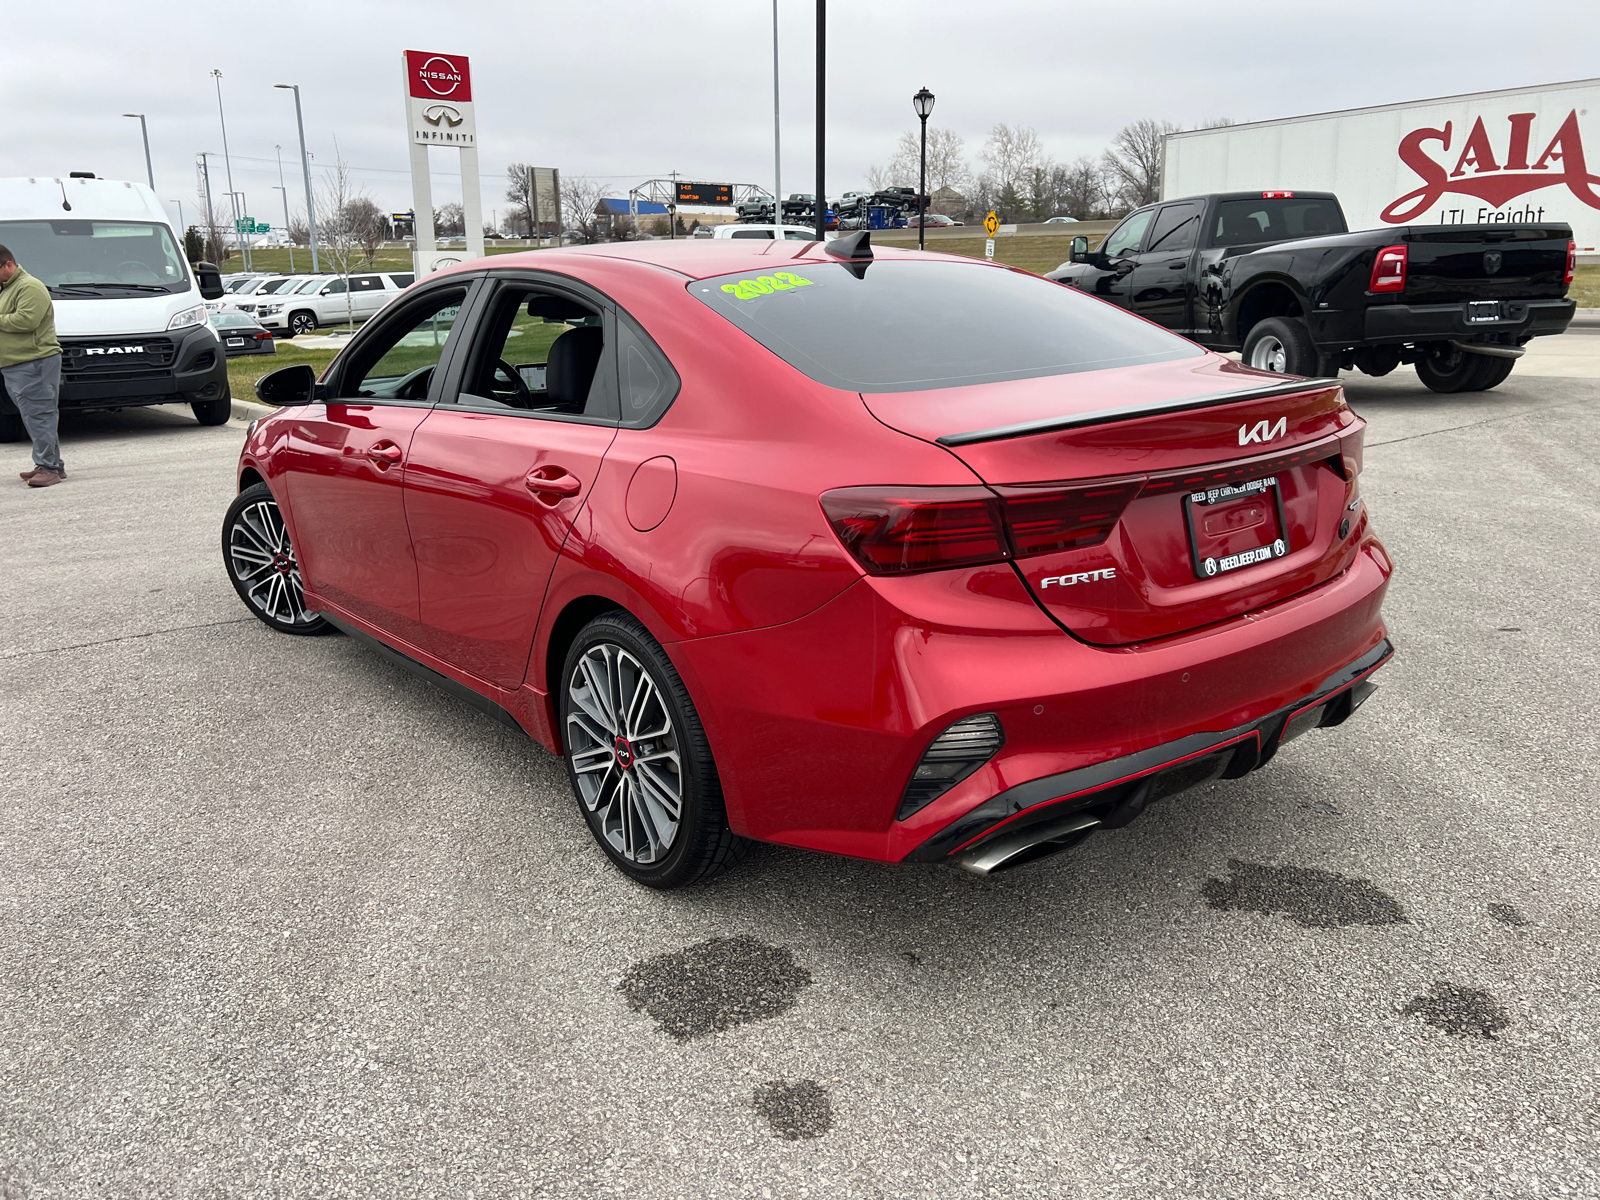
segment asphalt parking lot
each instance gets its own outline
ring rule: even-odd
[[[1363,490],[1398,568],[1386,610],[1399,653],[1354,721],[1301,739],[1262,773],[1181,796],[1067,854],[992,880],[765,848],[709,887],[656,895],[608,868],[578,814],[559,764],[535,746],[342,637],[285,639],[250,618],[225,581],[216,539],[243,427],[198,428],[184,410],[131,411],[70,421],[65,485],[34,493],[14,482],[26,449],[0,446],[0,587],[7,629],[0,655],[0,1197],[596,1196],[667,1197],[1536,1197],[1600,1195],[1600,753],[1594,713],[1600,698],[1600,378],[1519,371],[1494,393],[1438,398],[1403,370],[1382,381],[1346,375],[1352,402],[1370,422]]]

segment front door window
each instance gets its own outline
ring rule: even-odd
[[[386,318],[380,328],[374,328],[356,349],[356,357],[342,373],[338,390],[341,397],[382,400],[426,400],[434,373],[455,331],[467,290],[463,287],[442,289]]]

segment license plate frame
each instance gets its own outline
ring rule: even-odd
[[[246,343],[245,339],[241,337],[231,337],[225,340],[228,347],[244,347]]]
[[[1291,549],[1280,481],[1275,474],[1235,485],[1224,485],[1185,494],[1182,507],[1192,566],[1197,579],[1206,580],[1246,567],[1284,557]],[[1196,525],[1196,511],[1254,495],[1270,495],[1276,520],[1277,536],[1263,545],[1219,557],[1202,556]]]
[[[1466,307],[1466,321],[1470,324],[1477,324],[1497,322],[1502,319],[1501,303],[1496,299],[1486,301],[1468,301]]]

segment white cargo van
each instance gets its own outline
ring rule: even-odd
[[[183,254],[181,241],[154,193],[145,185],[75,174],[67,178],[29,177],[0,179],[0,239],[23,269],[43,282],[53,296],[57,334],[63,349],[60,406],[67,411],[188,402],[202,425],[227,422],[231,409],[225,354],[208,319],[205,301],[224,294],[217,268],[204,263],[191,270]],[[0,388],[0,440],[13,441],[23,437],[19,414]]]

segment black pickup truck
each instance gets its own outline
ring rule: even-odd
[[[1070,260],[1046,277],[1102,297],[1218,351],[1239,351],[1250,366],[1294,375],[1329,376],[1349,367],[1382,376],[1402,363],[1413,364],[1423,383],[1438,393],[1491,389],[1506,378],[1531,337],[1564,332],[1576,307],[1565,295],[1574,275],[1575,245],[1567,224],[1414,225],[1349,233],[1338,199],[1330,193],[1267,191],[1222,193],[1171,200],[1137,209],[1116,226],[1093,253],[1085,237],[1072,238]]]

